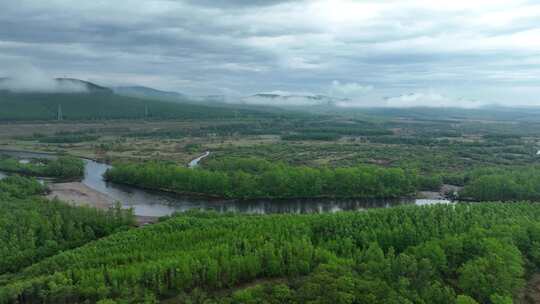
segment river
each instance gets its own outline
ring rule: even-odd
[[[370,200],[362,199],[339,200],[335,199],[272,200],[232,201],[189,198],[156,191],[144,190],[133,187],[104,182],[102,176],[110,166],[103,163],[85,159],[85,173],[82,183],[90,188],[102,193],[119,202],[126,208],[133,208],[136,215],[145,216],[163,216],[192,209],[213,210],[219,212],[235,212],[255,214],[282,213],[315,213],[364,210],[371,208],[384,208],[408,204],[423,205],[441,203],[449,203],[449,200],[413,199],[374,199]],[[55,157],[47,154],[23,152],[12,152],[8,153],[22,159],[30,158]],[[205,153],[196,163],[209,154]],[[0,178],[6,175],[0,171]],[[9,154],[4,151],[0,151],[0,154]]]
[[[205,158],[209,156],[211,152],[207,151],[205,153],[189,162],[188,165],[189,168],[194,168],[198,166],[200,161]]]

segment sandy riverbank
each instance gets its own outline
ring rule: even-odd
[[[106,209],[111,207],[114,205],[114,201],[110,197],[87,186],[79,182],[71,182],[67,183],[55,183],[49,184],[50,194],[46,196],[51,199],[55,197],[63,201],[79,206],[85,205],[102,209]]]
[[[49,184],[50,193],[46,196],[50,199],[56,198],[76,206],[88,206],[103,209],[107,209],[115,205],[114,199],[79,182],[70,182],[68,183],[53,183]],[[159,218],[148,216],[136,216],[138,225],[142,225],[156,222]]]

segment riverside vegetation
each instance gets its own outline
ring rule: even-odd
[[[273,198],[317,198],[321,197],[340,198],[396,198],[416,195],[418,190],[437,190],[443,183],[445,179],[465,187],[459,192],[459,198],[477,201],[515,201],[526,200],[531,201],[540,200],[540,168],[503,168],[491,167],[473,170],[459,176],[424,176],[413,170],[406,170],[363,165],[344,168],[314,168],[302,166],[291,166],[284,163],[274,163],[256,158],[221,158],[208,161],[205,165],[205,169],[191,169],[165,162],[152,162],[133,164],[117,164],[106,172],[105,177],[108,181],[152,189],[164,190],[182,194],[201,194],[223,198],[238,199]]]
[[[10,172],[15,173],[32,176],[47,177],[62,179],[81,179],[84,175],[84,161],[78,158],[66,156],[55,159],[47,159],[43,158],[39,159],[32,159],[27,162],[22,162],[17,158],[4,155],[0,155],[0,171]]]
[[[131,164],[118,164],[106,172],[105,177],[109,181],[153,189],[159,189],[181,193],[195,193],[204,194],[226,198],[239,198],[243,199],[258,198],[354,197],[363,198],[382,198],[401,197],[414,194],[415,190],[415,175],[396,168],[387,169],[371,166],[363,166],[331,169],[325,168],[293,167],[283,163],[275,164],[259,159],[227,159],[223,161],[212,161],[209,169],[190,169],[171,164],[157,163]]]
[[[521,200],[540,201],[540,168],[534,167],[532,168],[515,168],[511,169],[493,168],[488,168],[476,171],[470,176],[470,180],[461,192],[461,196],[470,198],[474,200],[481,201],[497,200],[506,201],[517,201]]]

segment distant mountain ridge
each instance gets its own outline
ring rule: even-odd
[[[136,86],[125,88],[116,88],[118,94],[113,89],[90,82],[72,78],[30,78],[26,79],[10,78],[0,78],[0,121],[47,121],[58,120],[60,108],[62,112],[62,120],[90,120],[129,119],[231,119],[239,117],[272,117],[285,114],[281,109],[259,105],[255,106],[227,103],[224,96],[218,95],[202,96],[198,99],[175,92],[168,92],[146,87]],[[122,93],[137,95],[133,96],[122,95]]]
[[[56,81],[61,84],[78,84],[82,85],[91,93],[107,93],[112,94],[113,90],[107,87],[98,85],[94,83],[87,81],[82,80],[73,78],[55,78]]]
[[[8,77],[2,77],[0,80],[0,91],[15,93],[35,93],[54,94],[85,93],[92,93],[111,94],[114,92],[107,87],[101,86],[91,82],[73,78],[65,78],[43,79],[37,82],[21,80]]]
[[[116,94],[121,95],[133,97],[145,98],[168,99],[176,99],[185,98],[185,95],[177,92],[171,91],[164,91],[156,89],[150,87],[140,86],[119,86],[117,87],[113,87],[112,89]]]

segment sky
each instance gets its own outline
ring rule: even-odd
[[[341,106],[451,106],[474,107],[486,104],[517,105],[540,105],[540,1],[460,0],[331,0],[296,1],[278,0],[176,0],[170,1],[124,0],[120,1],[100,0],[85,1],[73,0],[0,0],[0,75],[23,78],[27,75],[46,75],[52,77],[74,77],[108,86],[141,85],[193,95],[227,95],[233,97],[272,92],[296,94],[321,94],[346,99]]]

